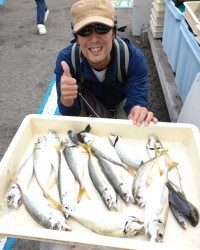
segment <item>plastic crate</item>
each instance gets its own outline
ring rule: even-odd
[[[186,19],[182,19],[180,27],[181,35],[180,48],[180,52],[178,57],[176,75],[175,80],[177,88],[177,92],[181,99],[184,104],[185,100],[192,84],[198,72],[200,72],[200,47],[193,33],[189,31],[189,28],[185,20]]]
[[[0,6],[1,6],[5,5],[6,1],[7,0],[0,0]]]
[[[183,17],[183,15],[180,10],[176,7],[173,1],[169,0],[165,0],[166,5],[165,10],[164,26],[163,31],[163,38],[162,42],[163,48],[164,51],[167,56],[168,61],[174,73],[175,72],[176,72],[177,63],[179,52],[181,34],[180,31],[180,24]]]
[[[197,35],[199,34],[199,30],[197,25],[200,25],[200,1],[194,1],[190,2],[184,2],[185,8],[185,12],[184,14],[185,18],[193,31],[194,34]]]

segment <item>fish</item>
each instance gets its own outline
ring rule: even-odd
[[[84,185],[83,180],[84,182],[85,165],[83,161],[83,154],[79,147],[73,142],[69,140],[66,140],[65,143],[65,147],[63,147],[63,149],[64,155],[69,167],[71,170],[75,178],[79,184],[79,191],[78,195],[77,202],[80,202],[81,199],[84,194],[87,198],[91,198],[90,197]]]
[[[139,155],[139,153],[134,149],[131,146],[127,141],[118,134],[116,132],[115,134],[111,133],[108,136],[109,139],[111,144],[115,149],[118,155],[122,161],[123,162],[127,165],[128,170],[131,170],[135,172],[141,166],[143,162]]]
[[[68,165],[63,152],[61,152],[61,161],[58,172],[58,188],[60,200],[62,206],[69,210],[73,211],[74,210],[77,203],[76,181],[74,176],[71,170]],[[68,218],[69,214],[68,213],[64,213],[65,217]]]
[[[134,178],[133,184],[133,188],[132,190],[134,199],[136,204],[141,208],[145,206],[145,203],[147,195],[147,188],[154,180],[157,174],[156,158],[153,159],[142,164],[142,165],[138,170]]]
[[[58,136],[55,131],[51,130],[49,130],[47,134],[38,138],[35,144],[33,152],[33,161],[34,173],[37,181],[39,185],[43,191],[44,195],[47,196],[48,190],[51,186],[57,182],[59,165],[60,165],[60,155],[61,143]]]
[[[199,212],[197,208],[190,202],[188,201],[184,195],[180,192],[176,191],[174,187],[169,183],[171,182],[167,182],[166,185],[168,187],[169,193],[169,202],[170,206],[179,211],[180,214],[194,227],[195,227],[198,225],[199,221]]]
[[[100,156],[113,163],[121,166],[126,167],[125,164],[123,164],[116,151],[110,143],[102,138],[91,133],[86,132],[82,132],[81,131],[80,136],[84,142],[85,143],[91,147],[92,152],[99,156]]]
[[[165,154],[165,157],[167,161],[168,166],[170,169],[170,171],[168,173],[168,179],[178,187],[180,192],[183,194],[184,194],[181,177],[179,170],[178,163],[174,161],[173,160],[169,154],[167,149],[166,151],[158,137],[154,134],[150,134],[148,137],[148,142],[146,146],[147,150],[151,159],[152,158],[156,157],[156,155],[161,154]]]
[[[27,187],[29,184],[31,180],[33,173],[33,154],[31,154],[23,163],[18,170],[15,175],[15,178],[17,178],[19,183],[24,186]],[[21,198],[21,193],[19,189],[17,183],[16,185],[15,181],[12,181],[6,195],[7,205],[9,208],[13,208],[17,210],[19,207],[22,201]]]
[[[144,234],[144,229],[143,222],[134,216],[123,215],[115,212],[109,211],[98,211],[96,208],[95,210],[91,209],[77,209],[77,208],[73,211],[68,211],[71,217],[79,223],[87,228],[92,231],[102,235],[114,237],[118,237],[131,238],[137,235],[141,235]]]
[[[134,203],[134,198],[132,194],[132,184],[130,185],[131,184],[127,182],[127,176],[128,172],[122,167],[111,162],[98,155],[96,155],[102,167],[104,172],[109,179],[115,189],[124,202],[129,205]]]
[[[100,195],[104,203],[109,210],[116,210],[117,208],[117,196],[115,191],[113,187],[108,179],[104,173],[100,164],[96,156],[92,154],[90,149],[88,149],[89,153],[89,162],[88,160],[89,174],[91,179],[94,186]]]
[[[164,237],[165,226],[166,226],[169,208],[169,201],[168,196],[169,194],[168,189],[165,184],[167,180],[168,171],[165,171],[161,176],[157,176],[159,177],[149,186],[148,190],[148,194],[146,198],[145,204],[144,219],[144,225],[146,234],[150,241],[151,242],[162,242]]]
[[[186,230],[187,228],[187,222],[185,218],[180,212],[180,211],[173,206],[171,206],[170,202],[169,205],[173,215],[174,215],[174,217],[178,223],[182,228]]]
[[[22,197],[23,203],[27,211],[33,219],[39,223],[39,224],[48,229],[64,231],[71,231],[71,227],[69,225],[62,212],[53,207],[49,200],[44,197],[43,194],[37,193],[35,191],[31,191],[28,189],[18,184],[18,186],[20,189]]]

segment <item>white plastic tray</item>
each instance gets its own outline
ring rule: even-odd
[[[196,35],[200,35],[199,30],[197,25],[200,25],[200,1],[191,1],[189,2],[184,2],[185,7],[185,11],[184,14],[185,18],[189,24],[192,29],[194,34]]]
[[[186,195],[191,202],[200,210],[200,137],[199,130],[194,125],[186,124],[163,123],[153,124],[147,127],[141,126],[139,128],[133,125],[131,121],[125,120],[102,119],[98,118],[70,117],[37,115],[30,115],[25,118],[12,141],[3,158],[0,164],[0,181],[1,185],[0,194],[1,209],[0,218],[0,236],[13,236],[19,238],[62,243],[95,246],[101,246],[119,249],[136,249],[144,250],[169,249],[194,250],[200,248],[200,223],[194,228],[189,225],[187,231],[182,230],[170,212],[168,218],[163,243],[149,243],[143,235],[132,239],[116,238],[99,235],[90,231],[79,224],[71,220],[69,222],[73,228],[73,232],[67,232],[55,231],[43,228],[30,217],[26,211],[23,205],[16,211],[8,209],[5,204],[5,195],[10,182],[7,172],[9,168],[11,172],[16,170],[33,149],[34,144],[38,137],[46,133],[50,129],[54,129],[59,135],[61,139],[65,139],[67,130],[71,129],[76,132],[83,130],[88,123],[92,128],[91,132],[106,139],[109,132],[116,132],[129,141],[140,153],[143,160],[149,159],[145,147],[147,142],[147,138],[150,133],[156,134],[175,161],[179,163],[183,187]],[[92,193],[93,197],[90,201],[85,198],[81,201],[83,205],[89,204],[101,209],[105,209],[97,195],[88,178],[87,187],[88,191]],[[136,214],[143,217],[143,210],[133,205],[127,207],[121,202],[123,209],[123,213],[130,214]]]

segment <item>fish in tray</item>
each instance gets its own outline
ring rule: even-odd
[[[74,211],[67,211],[70,215],[71,217],[84,226],[92,231],[93,231],[99,234],[107,236],[120,237],[130,238],[135,236],[144,234],[144,226],[142,221],[141,221],[137,218],[133,216],[123,215],[116,212],[110,211],[100,211],[89,209],[91,210],[81,208],[81,209],[77,207]]]
[[[185,219],[186,220],[194,227],[199,223],[199,213],[197,209],[192,203],[188,201],[184,195],[175,189],[173,184],[169,182],[166,183],[168,184],[166,184],[169,190],[169,202],[171,209],[172,207],[172,212],[174,212],[174,209],[177,214],[174,215],[180,225],[185,229],[186,227]]]
[[[34,220],[35,220],[41,225],[48,229],[58,230],[65,231],[71,231],[71,229],[66,220],[62,212],[61,212],[54,208],[53,207],[49,200],[45,198],[42,194],[38,193],[37,194],[34,190],[32,191],[28,190],[28,189],[23,187],[23,186],[18,185],[20,189],[22,197],[23,203],[24,204],[27,211]]]
[[[31,154],[25,161],[19,169],[15,175],[18,180],[19,181],[17,182],[26,187],[28,186],[31,180],[33,173],[33,155]],[[21,203],[21,193],[19,188],[17,184],[13,181],[12,181],[10,185],[9,189],[6,195],[7,205],[9,208],[13,208],[18,209]]]
[[[166,168],[166,171],[160,176],[158,172],[157,178],[150,186],[148,189],[148,194],[146,198],[145,204],[144,219],[144,223],[146,234],[151,242],[162,242],[163,240],[165,228],[167,221],[168,214],[169,208],[168,189],[165,184],[167,180],[168,171]]]
[[[34,173],[37,181],[42,190],[43,190],[44,196],[47,196],[48,190],[51,187],[57,182],[59,165],[60,165],[60,155],[61,143],[59,138],[56,132],[52,130],[49,130],[47,134],[38,138],[33,151],[33,161]]]
[[[100,137],[88,132],[80,132],[80,136],[84,142],[85,143],[90,146],[91,150],[97,155],[102,157],[113,163],[117,165],[124,166],[122,167],[127,168],[127,166],[123,163],[115,150],[111,144],[107,141]]]
[[[117,209],[117,196],[115,191],[113,187],[108,179],[104,173],[100,164],[96,156],[95,156],[91,153],[90,149],[88,149],[89,153],[89,159],[88,163],[89,173],[91,179],[96,189],[100,195],[104,203],[109,210]]]
[[[84,194],[88,199],[89,197],[88,192],[87,192],[83,182],[84,182],[85,166],[83,159],[83,153],[80,149],[78,145],[73,142],[69,140],[65,140],[64,142],[63,140],[63,149],[64,155],[69,167],[71,170],[80,187],[78,196],[77,200],[79,203],[81,199]]]
[[[122,167],[113,163],[98,155],[96,155],[102,167],[104,172],[109,179],[112,184],[114,188],[117,192],[121,198],[126,204],[130,204],[134,203],[134,198],[132,194],[132,189],[133,181],[131,181],[131,183],[127,181],[127,176],[129,173]]]
[[[63,152],[61,152],[61,160],[58,172],[58,189],[61,205],[62,203],[62,206],[69,210],[73,211],[77,202],[76,182],[75,178],[66,160]],[[68,213],[65,213],[65,217],[68,218]]]
[[[169,191],[169,206],[176,220],[183,229],[186,229],[187,225],[187,220],[189,221],[191,225],[195,226],[198,224],[199,220],[199,214],[197,209],[189,202],[187,200],[184,193],[181,180],[181,176],[178,168],[178,164],[174,162],[167,152],[166,150],[165,156],[167,163],[169,167],[172,167],[168,173],[168,180],[167,184]],[[148,138],[147,148],[148,154],[149,152],[150,157],[155,157],[156,154],[163,152],[165,150],[161,142],[157,136],[153,134],[151,134]]]
[[[110,133],[108,136],[109,139],[111,144],[115,149],[120,158],[127,166],[134,171],[136,171],[141,165],[143,161],[141,159],[138,152],[136,152],[136,150],[131,147],[127,141],[118,134],[116,133],[117,134]]]
[[[156,158],[154,158],[142,164],[142,165],[138,170],[134,178],[133,187],[133,196],[136,204],[141,208],[145,206],[145,203],[147,195],[147,189],[149,185],[153,182],[157,175],[157,169],[156,162]]]

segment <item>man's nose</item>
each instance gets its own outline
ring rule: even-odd
[[[90,40],[91,38],[93,42],[94,41],[98,40],[99,34],[94,31],[96,30],[93,29],[91,34],[90,35]]]

